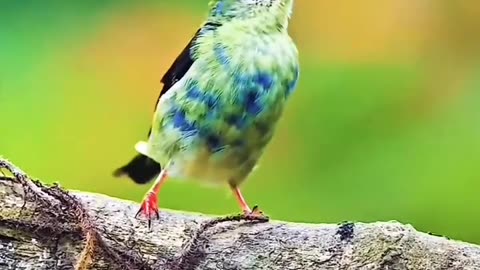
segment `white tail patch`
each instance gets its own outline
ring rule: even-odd
[[[136,151],[146,156],[150,156],[148,155],[149,151],[149,147],[148,144],[144,141],[140,141],[136,143],[135,146]]]

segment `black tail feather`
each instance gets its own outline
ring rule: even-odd
[[[130,178],[136,183],[143,184],[147,183],[157,176],[161,172],[161,167],[159,163],[148,157],[142,154],[138,154],[126,165],[114,171],[113,175],[117,177],[126,175]]]

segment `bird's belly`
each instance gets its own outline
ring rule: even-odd
[[[216,139],[223,141],[233,140],[231,137],[223,137],[218,134],[212,134],[204,136],[199,135],[188,138],[186,142],[181,143],[186,146],[174,156],[169,170],[171,175],[175,178],[185,179],[197,181],[207,184],[224,184],[228,182],[234,184],[238,184],[244,180],[253,169],[257,163],[268,141],[265,139],[262,144],[260,140],[254,141],[250,141],[240,137],[234,139],[235,143],[227,143],[220,145],[212,145],[211,136],[217,136]],[[242,136],[249,136],[246,133]]]
[[[191,156],[187,155],[176,158],[170,169],[170,174],[175,178],[196,181],[209,185],[223,185],[236,177],[242,173],[241,166],[229,166],[222,162],[214,161],[211,153],[205,151],[202,153],[196,153]]]

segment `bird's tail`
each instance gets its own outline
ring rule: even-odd
[[[122,167],[121,167],[114,171],[113,175],[117,177],[123,176],[127,176],[132,179],[135,183],[143,184],[147,183],[157,176],[161,172],[161,167],[159,163],[148,157],[142,154],[137,154],[129,163]]]

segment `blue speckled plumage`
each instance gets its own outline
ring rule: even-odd
[[[229,183],[231,187],[237,187],[253,169],[273,135],[277,123],[282,113],[287,100],[295,89],[299,78],[299,68],[297,50],[287,31],[288,21],[294,0],[213,0],[210,5],[211,9],[207,22],[199,29],[194,37],[163,78],[164,87],[157,104],[148,141],[138,143],[135,149],[148,160],[152,160],[164,166],[164,171],[171,177],[218,183]],[[138,182],[143,182],[150,174],[137,178],[132,177],[141,166],[138,158],[118,170],[129,175]]]

